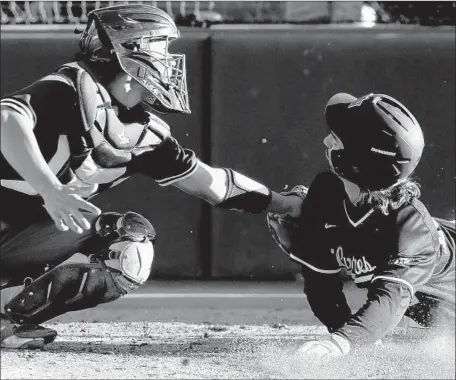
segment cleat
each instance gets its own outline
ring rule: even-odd
[[[1,325],[1,348],[12,349],[42,349],[45,345],[54,341],[57,335],[55,330],[36,325],[17,325],[12,322],[4,315],[0,315]]]

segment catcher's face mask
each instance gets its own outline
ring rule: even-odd
[[[171,40],[169,36],[159,40],[154,38],[145,37],[141,37],[120,44],[115,48],[122,69],[147,89],[152,95],[143,100],[144,103],[158,111],[163,112],[177,112],[190,113],[186,77],[185,55],[181,54],[170,54],[167,49]]]
[[[155,7],[139,4],[130,4],[103,8],[90,12],[86,29],[82,35],[79,46],[82,52],[90,61],[109,61],[116,59],[119,63],[122,70],[136,80],[149,91],[150,96],[143,100],[144,104],[160,112],[175,112],[190,113],[186,77],[185,54],[169,54],[168,49],[170,42],[178,38],[180,34],[172,18],[165,12]]]

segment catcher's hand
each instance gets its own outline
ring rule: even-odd
[[[267,215],[267,225],[274,240],[283,251],[288,255],[290,255],[292,250],[293,240],[299,225],[299,220],[288,216],[284,216],[269,212]],[[305,186],[297,185],[289,191],[280,192],[280,194],[285,196],[292,195],[298,196],[305,200],[308,190]]]

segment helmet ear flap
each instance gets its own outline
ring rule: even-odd
[[[340,150],[332,150],[330,154],[331,164],[338,175],[354,182],[356,181],[358,176],[360,172],[360,168],[356,164],[350,154],[347,150],[342,149]]]
[[[378,190],[386,188],[390,186],[398,180],[401,173],[392,160],[388,166],[383,160],[378,160],[373,157],[366,156],[364,157],[360,157],[346,150],[332,150],[330,156],[331,164],[334,170],[339,176],[360,186],[372,190]]]

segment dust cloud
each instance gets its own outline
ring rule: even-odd
[[[455,379],[455,340],[454,331],[442,331],[438,333],[432,332],[413,335],[398,334],[385,338],[382,346],[371,346],[340,358],[316,358],[297,356],[294,352],[297,347],[286,347],[282,344],[264,345],[259,354],[259,365],[274,378],[293,379],[427,379]]]

